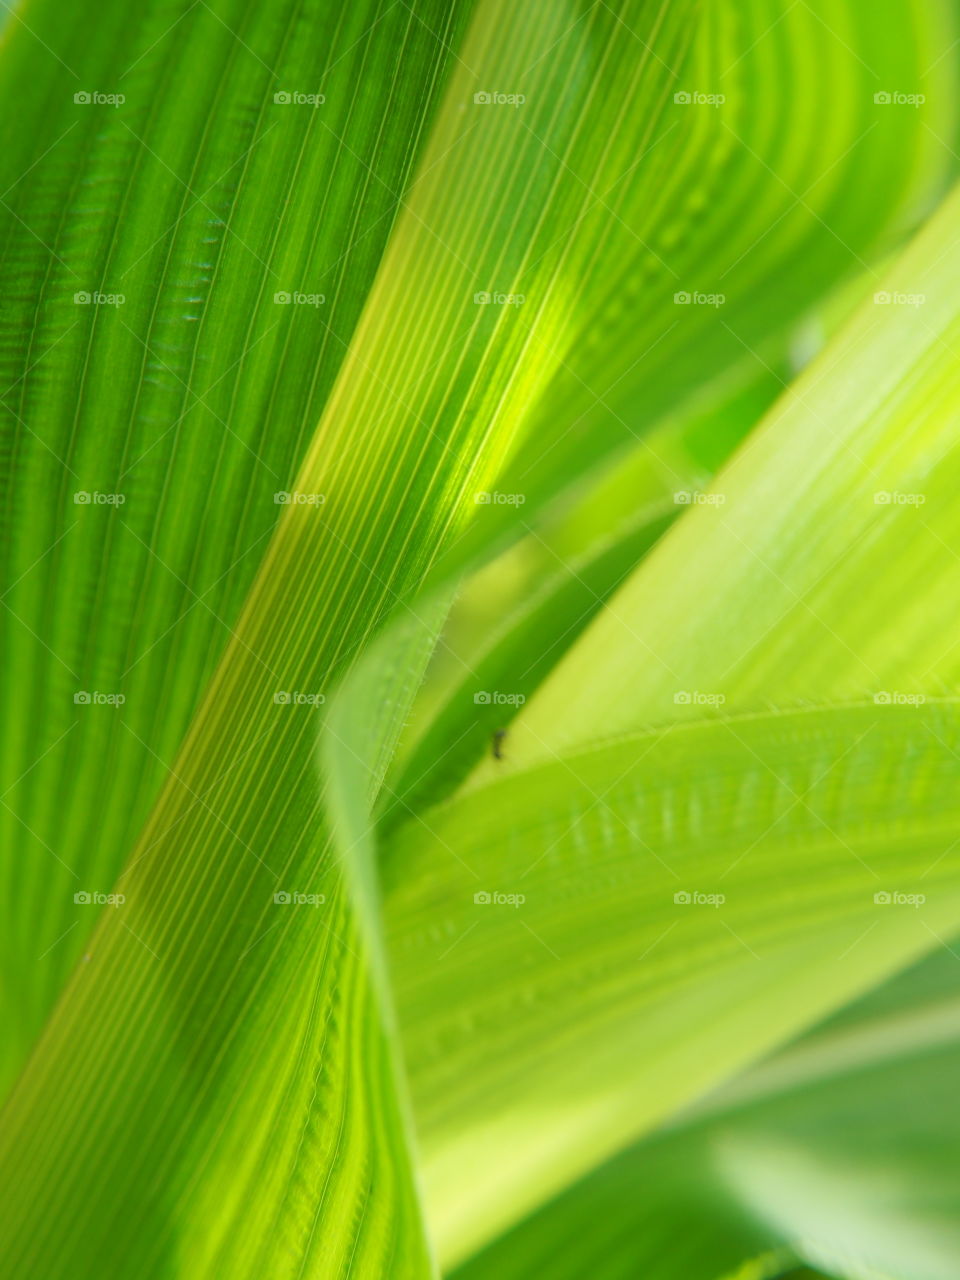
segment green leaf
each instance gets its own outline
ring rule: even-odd
[[[960,259],[955,247],[960,195],[955,193],[892,270],[885,289],[926,299],[918,307],[867,304],[787,394],[711,487],[717,505],[700,505],[679,522],[564,659],[514,724],[511,760],[520,764],[637,727],[696,714],[701,699],[738,709],[874,697],[887,701],[948,692],[956,683],[958,654],[950,635],[960,566],[953,454],[960,389],[954,352],[960,331],[956,299]]]
[[[1,67],[0,251],[7,287],[0,322],[0,407],[6,443],[1,464],[5,502],[3,648],[19,677],[4,694],[3,949],[2,1015],[5,1028],[0,1079],[7,1088],[85,945],[97,911],[73,902],[75,892],[108,892],[149,814],[232,628],[281,511],[274,494],[289,489],[354,330],[435,105],[448,54],[424,25],[431,15],[370,2],[338,14],[324,4],[198,5],[99,6],[93,23],[86,6],[35,1],[14,14]],[[282,86],[326,93],[322,109],[273,102]],[[125,94],[120,107],[73,102],[80,89]],[[125,295],[123,306],[75,305],[77,291]],[[321,306],[274,304],[276,291],[324,294]],[[440,6],[437,21],[451,38],[464,26],[463,12]],[[123,706],[75,704],[80,693],[124,697]],[[122,505],[96,504],[97,493],[123,498]],[[295,36],[306,21],[311,41]]]
[[[274,704],[278,690],[322,691],[236,619],[281,511],[273,496],[290,488],[357,323],[434,109],[449,55],[436,33],[457,39],[465,11],[366,4],[340,14],[320,4],[151,6],[134,22],[128,6],[109,4],[92,30],[88,10],[36,2],[16,21],[0,87],[6,124],[3,262],[16,287],[3,319],[4,408],[15,429],[5,489],[18,530],[8,563],[5,627],[21,678],[11,695],[12,742],[5,817],[18,838],[4,847],[12,883],[6,972],[24,976],[3,990],[12,1007],[6,1076],[22,1061],[74,961],[84,957],[7,1107],[5,1183],[23,1196],[22,1213],[7,1196],[4,1231],[11,1272],[79,1277],[119,1274],[313,1275],[339,1265],[416,1277],[432,1271],[395,1093],[393,1068],[352,915],[336,876],[307,862],[319,839],[310,744],[320,719],[312,706]],[[250,690],[239,665],[204,703],[213,749],[174,755],[227,642],[257,668],[262,684]],[[287,512],[285,544],[318,546],[323,513],[312,505]],[[306,780],[287,800],[275,765],[292,740]],[[224,798],[245,793],[253,777],[270,800],[241,815]],[[323,909],[275,904],[274,892],[327,894]],[[75,290],[126,294],[122,307],[74,304]],[[287,88],[326,94],[323,109],[274,101]],[[125,896],[117,910],[73,903],[76,890]],[[74,102],[76,89],[125,93],[120,107]],[[78,689],[125,697],[123,705],[75,704]],[[322,641],[324,609],[314,605],[300,634]],[[74,503],[77,491],[123,495],[123,504]],[[260,621],[296,617],[295,577],[283,605]],[[276,292],[325,295],[323,304],[276,303]],[[257,724],[248,736],[222,728],[221,713]],[[166,789],[122,876],[116,878],[163,785]],[[12,124],[25,102],[33,105],[34,135]],[[65,802],[37,813],[37,798],[59,790]],[[265,834],[284,815],[287,845]],[[34,161],[43,181],[19,181]],[[314,468],[306,494],[323,493]]]
[[[652,1280],[761,1280],[783,1274],[784,1264],[748,1270],[742,1263],[766,1253],[774,1235],[745,1216],[741,1207],[705,1163],[699,1133],[691,1139],[655,1137],[609,1161],[497,1240],[453,1273],[455,1280],[515,1280],[542,1273],[547,1267],[553,1280],[577,1280],[587,1274],[600,1280],[630,1280],[640,1274]]]
[[[888,1003],[862,1001],[852,1017],[839,1018],[720,1094],[702,1122],[714,1151],[712,1165],[750,1212],[782,1236],[792,1239],[810,1261],[855,1277],[886,1276],[896,1280],[944,1280],[956,1274],[960,1252],[957,1212],[960,1194],[955,1155],[960,1138],[952,1087],[960,1063],[956,953],[945,938],[941,953],[889,988]]]
[[[795,872],[811,848],[830,871],[854,847],[907,874],[954,822],[952,752],[923,740],[902,708],[862,751],[846,737],[863,712],[829,710],[785,745],[776,721],[743,727],[751,752],[721,750],[714,724],[693,742],[694,775],[665,749],[654,789],[636,772],[638,736],[478,788],[414,819],[387,854],[395,973],[382,943],[375,824],[391,793],[397,744],[458,577],[523,531],[515,515],[484,522],[477,498],[517,483],[535,514],[613,460],[629,436],[722,381],[756,342],[781,359],[785,332],[866,254],[882,253],[936,194],[949,168],[953,77],[946,6],[813,6],[623,3],[365,3],[342,11],[313,0],[150,0],[142,10],[30,0],[10,15],[0,66],[0,247],[7,289],[0,319],[5,517],[4,639],[18,674],[4,706],[11,747],[4,797],[4,1106],[0,1178],[10,1274],[82,1280],[107,1274],[295,1277],[434,1274],[392,1003],[395,986],[436,1239],[444,1261],[465,1256],[680,1102],[929,945],[899,919],[861,943],[827,998],[815,979],[867,909],[859,868],[807,897],[762,979],[694,919],[689,948],[665,940],[654,974],[629,969],[627,907],[658,920],[657,876],[635,883],[636,834],[610,836],[593,769],[625,764],[664,853],[709,876],[720,853],[754,852],[769,811],[785,819],[770,848]],[[455,924],[478,905],[453,881],[437,913],[438,857],[456,850],[501,879],[541,840],[544,820],[560,825],[560,859],[579,875],[581,826],[599,855],[567,970],[542,971],[540,930],[494,927],[483,990]],[[871,79],[907,80],[929,66],[930,109],[869,122]],[[692,306],[663,329],[677,287],[729,271],[732,311]],[[603,596],[651,539],[636,529],[585,563]],[[748,870],[733,925],[766,941],[769,883]],[[730,112],[674,101],[678,83],[730,74]],[[568,892],[544,850],[543,930],[570,922]],[[569,581],[544,596],[538,622],[564,626],[587,603]],[[951,862],[943,858],[926,922],[953,926]],[[531,615],[490,651],[499,671],[531,651]],[[665,1051],[650,1067],[650,1096],[634,1106],[640,1029]],[[460,957],[445,971],[410,964],[438,929]],[[793,105],[827,67],[839,89],[810,115]],[[702,805],[724,838],[705,854],[682,845],[697,828]],[[769,1018],[758,1030],[723,1016],[734,999]],[[783,779],[804,785],[812,807],[795,818]],[[514,1026],[463,1048],[504,1007]],[[932,711],[920,723],[955,738],[952,717]],[[811,819],[826,814],[843,834],[837,848]],[[706,1013],[708,1064],[689,1028]],[[877,769],[895,772],[890,794],[875,801]],[[819,787],[828,764],[845,780],[838,793]],[[435,782],[439,735],[424,755]],[[505,821],[519,842],[502,861]],[[570,1043],[598,1057],[564,1061]],[[779,270],[782,294],[760,289]]]
[[[473,868],[482,855],[469,831],[507,847],[496,869],[511,889],[518,874],[537,882],[520,852],[539,848],[562,858],[584,828],[598,827],[596,842],[661,852],[623,787],[611,757],[581,799],[596,810],[582,820],[575,798],[583,761],[615,752],[622,734],[659,721],[662,729],[649,729],[651,777],[663,777],[661,825],[691,806],[688,767],[716,779],[744,746],[739,716],[768,706],[867,697],[878,719],[902,706],[934,752],[954,750],[953,737],[916,711],[925,696],[951,687],[955,650],[948,626],[958,586],[952,448],[958,387],[952,354],[957,335],[955,231],[959,197],[954,197],[892,272],[889,288],[927,295],[922,320],[894,309],[865,307],[712,486],[725,503],[698,506],[673,527],[514,721],[503,761],[482,764],[453,803],[463,810],[432,855],[439,867],[444,846]],[[798,955],[779,978],[778,1008],[737,1037],[735,1015],[744,1005],[724,982],[715,1031],[728,1039],[729,1059],[716,1054],[701,1025],[690,1061],[668,1057],[656,1038],[657,1022],[626,1000],[608,1046],[623,1057],[579,1103],[622,1089],[621,1111],[613,1109],[608,1150],[687,1096],[715,1081],[800,1027],[818,1000],[826,1010],[849,968],[840,947],[823,970],[825,985]],[[575,1110],[574,1068],[550,1059],[548,1026],[524,1014],[531,1089],[525,1120],[556,1089],[558,1113]],[[707,763],[692,753],[676,777],[666,774],[658,736],[705,713],[721,705],[716,733],[737,738]],[[454,1217],[450,1151],[463,1136],[446,1137],[451,1101],[426,1111],[438,1150],[430,1182],[455,1240],[466,1227]],[[594,939],[578,915],[575,956],[587,974],[607,950],[636,941],[625,921],[597,910]],[[556,1188],[577,1164],[596,1157],[601,1125],[593,1117],[585,1135],[569,1132],[562,1159],[541,1149],[535,1175]],[[589,1025],[568,995],[556,1000],[554,1036]],[[858,942],[853,954],[865,985],[882,977],[893,951],[869,959]],[[439,1074],[414,1091],[421,1110],[456,1093]],[[438,1043],[423,995],[416,995],[407,1014],[429,1045]],[[495,1127],[518,1101],[494,1096],[470,1104]],[[873,783],[864,790],[860,818],[880,812],[883,769],[876,761]],[[855,735],[837,734],[833,756],[806,777],[816,779],[856,748]],[[463,974],[464,991],[444,994],[445,1006],[461,1009],[493,999],[471,989]],[[630,1028],[642,1028],[649,1064],[630,1070]],[[572,917],[535,930],[554,951],[561,934],[574,935]],[[805,895],[782,857],[775,864],[792,904]],[[488,1209],[494,1222],[513,1213],[491,1182]],[[745,738],[758,764],[776,783],[782,767]],[[716,978],[716,962],[700,960],[700,998]],[[945,828],[941,847],[913,869],[916,876],[953,846]],[[650,931],[658,917],[634,901],[634,919]],[[787,785],[795,804],[807,806],[809,783]],[[627,1091],[653,1074],[639,1107]],[[494,1066],[470,1072],[493,1090]],[[410,827],[406,839],[427,849],[430,841]],[[500,832],[479,811],[503,815]],[[582,851],[591,867],[596,853],[588,837]],[[603,1050],[583,1044],[595,1067]],[[700,829],[716,847],[716,823]],[[916,563],[927,568],[921,590],[916,585]],[[823,960],[831,947],[823,939],[813,953]],[[782,813],[768,808],[767,820],[780,826]],[[798,1020],[787,1030],[785,1000]],[[784,727],[804,713],[778,714]],[[507,1053],[502,1039],[493,1039],[499,1059]],[[504,970],[523,971],[517,954]],[[755,899],[769,909],[771,888]],[[934,926],[927,945],[937,945],[941,930]],[[856,927],[858,913],[851,907],[847,927]],[[897,820],[913,808],[905,798]]]
[[[813,0],[794,5],[755,0],[742,4],[706,0],[687,64],[678,67],[670,92],[699,93],[719,105],[671,102],[645,161],[648,199],[633,203],[626,180],[611,186],[591,183],[595,198],[633,231],[614,275],[593,274],[590,290],[602,297],[599,319],[595,306],[578,311],[578,341],[559,348],[552,335],[539,332],[536,341],[563,360],[556,377],[534,412],[534,426],[499,487],[526,495],[528,513],[571,481],[597,468],[612,451],[632,448],[639,433],[746,357],[760,367],[776,365],[793,325],[841,280],[867,275],[874,291],[884,286],[875,265],[930,210],[957,169],[956,61],[949,53],[958,36],[956,8],[945,0],[885,0],[869,5]],[[892,110],[874,103],[874,94],[897,87],[907,92],[925,91],[922,106]],[[674,305],[675,294],[723,295],[722,305]]]
[[[454,1262],[682,1105],[925,951],[960,922],[954,838],[958,724],[952,707],[868,706],[686,723],[620,740],[477,785],[401,829],[388,853],[385,897],[400,1014],[423,1150],[426,1192],[441,1256]],[[913,891],[922,873],[927,901],[922,911],[877,905],[875,894]],[[514,1154],[507,1168],[500,1157],[506,1143]]]
[[[394,761],[387,808],[398,813],[443,799],[494,746],[501,755],[511,718],[607,599],[684,508],[683,501],[702,489],[717,465],[748,432],[775,395],[780,381],[771,373],[748,370],[719,390],[707,408],[667,420],[573,504],[566,504],[551,520],[532,526],[520,515],[527,536],[467,580],[452,612],[430,680],[413,710],[414,728],[408,732],[399,758]]]
[[[476,509],[472,494],[492,476],[556,364],[532,353],[530,329],[560,332],[587,262],[617,251],[578,187],[562,179],[562,154],[589,161],[599,182],[635,145],[630,133],[599,155],[592,141],[609,108],[593,91],[601,67],[620,111],[655,122],[667,74],[661,58],[640,60],[624,18],[668,53],[684,44],[688,27],[680,5],[666,19],[642,5],[596,10],[555,59],[540,56],[569,32],[570,6],[545,6],[535,20],[505,4],[486,4],[458,49],[456,67],[323,411],[290,489],[326,502],[289,505],[267,548],[185,737],[116,886],[126,901],[104,912],[6,1105],[1,1171],[13,1267],[49,1276],[89,1277],[122,1267],[148,1277],[172,1271],[284,1277],[337,1271],[414,1276],[429,1271],[382,991],[371,982],[368,935],[334,853],[316,747],[320,719],[312,702],[328,694],[391,612],[403,607]],[[292,36],[298,10],[247,11],[202,12],[223,44],[225,66],[205,61],[207,38],[184,39],[209,91],[165,113],[165,96],[180,104],[163,59],[151,106],[167,163],[190,154],[185,131],[223,143],[209,116],[243,120],[272,103],[274,64],[285,47],[310,60]],[[114,405],[118,448],[105,451],[84,416],[75,437],[112,483],[130,422],[141,422],[141,381],[124,353],[96,343],[97,401],[73,359],[43,388],[43,418],[75,430],[64,406]],[[293,173],[270,159],[257,188],[241,184],[224,239],[239,260],[235,286],[213,282],[211,296],[224,315],[211,332],[246,336],[250,309],[264,290],[232,232],[286,255],[276,224]],[[147,228],[134,234],[126,221],[86,243],[104,253],[117,241],[127,263],[165,223],[146,187],[135,188],[144,154],[132,145],[117,161],[121,194]],[[446,10],[401,11],[373,39],[386,88],[399,34],[415,29],[435,53]],[[93,547],[71,542],[54,564],[98,600],[103,544],[125,546],[114,523],[103,522]],[[472,95],[500,78],[529,88],[531,130],[512,112],[482,109]],[[10,607],[21,617],[43,616],[60,578],[45,572],[25,579]],[[349,81],[339,110],[365,122],[372,161],[389,106],[365,110]],[[477,285],[510,291],[522,279],[532,302],[527,310],[476,305]],[[220,435],[183,461],[205,494],[215,477]],[[260,370],[249,395],[231,389],[251,425],[274,393]],[[87,820],[66,812],[63,826],[89,833],[96,788],[77,784]],[[119,836],[98,845],[106,888],[123,852]],[[378,722],[367,758],[376,762],[398,722],[394,713]],[[206,525],[184,532],[175,521],[162,527],[192,557]],[[153,500],[139,503],[151,528],[168,471],[155,459]],[[165,276],[144,301],[145,316],[168,314]],[[114,64],[108,23],[86,74]],[[406,72],[429,82],[437,63],[412,57],[400,46]],[[138,606],[103,610],[126,627],[127,638],[142,624]],[[311,208],[297,200],[302,253],[313,245]],[[102,582],[121,593],[133,576],[110,563]],[[97,152],[103,165],[114,158],[118,114]],[[309,150],[302,126],[294,125],[288,156]],[[55,37],[53,8],[39,4],[42,33]],[[95,649],[99,661],[125,653],[117,639]],[[70,191],[43,206],[48,220],[59,218]],[[157,675],[148,686],[154,715],[165,686]],[[345,23],[343,56],[364,41]],[[319,186],[325,158],[311,154],[311,173]],[[320,905],[276,901],[276,895],[306,895]],[[277,202],[271,211],[258,202],[264,183]],[[177,269],[193,271],[192,241]],[[340,182],[337,196],[350,206],[351,186]],[[63,532],[43,510],[51,538]],[[335,134],[335,152],[354,150]]]
[[[942,1276],[956,1270],[956,1111],[950,1095],[957,1068],[957,956],[948,944],[683,1112],[671,1124],[607,1163],[484,1250],[462,1269],[463,1279],[533,1274],[547,1265],[568,1268],[570,1275],[632,1276],[638,1274],[717,1277],[721,1259],[752,1257],[762,1245],[793,1256],[787,1242],[823,1262],[828,1257],[837,1275],[914,1277],[921,1273]],[[804,1165],[816,1170],[817,1194],[807,1178],[804,1196],[782,1195],[786,1179]],[[735,1273],[737,1279],[762,1274],[748,1265]],[[761,1272],[764,1277],[783,1274],[778,1266]],[[868,1189],[870,1210],[865,1217],[863,1189]],[[811,1194],[822,1196],[811,1214]]]

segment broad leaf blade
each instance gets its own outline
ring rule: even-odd
[[[872,706],[704,721],[625,739],[476,786],[402,828],[390,853],[385,894],[400,1013],[425,1157],[428,1196],[442,1256],[456,1260],[657,1121],[933,946],[960,921],[954,840],[958,726],[952,708],[880,708]],[[923,874],[927,900],[922,911],[886,907],[874,895],[914,889]],[[507,1170],[499,1156],[508,1141],[514,1154]]]
[[[619,16],[601,6],[559,59],[542,59],[576,14],[560,3],[542,8],[535,22],[504,4],[483,5],[459,54],[458,67],[322,417],[292,489],[327,497],[323,505],[291,504],[277,528],[183,745],[117,886],[127,897],[122,909],[105,911],[7,1106],[2,1171],[14,1266],[48,1275],[91,1276],[118,1262],[148,1277],[173,1269],[274,1277],[342,1271],[418,1276],[428,1269],[390,1047],[351,895],[333,853],[317,756],[319,718],[311,701],[327,695],[391,612],[420,586],[433,562],[474,513],[473,493],[497,468],[555,365],[532,355],[531,329],[563,331],[587,261],[608,241],[606,224],[563,177],[562,153],[579,147],[603,173],[633,147],[629,134],[598,156],[591,141],[607,110],[594,88],[599,67],[618,87],[617,112],[663,105],[665,72],[652,56],[640,62]],[[474,131],[465,130],[462,110],[487,80],[518,78],[527,67],[536,135],[503,112],[479,110]],[[681,6],[664,15],[637,4],[622,13],[654,39],[682,45],[687,28]],[[475,303],[478,285],[509,289],[522,272],[533,306],[518,313]],[[392,713],[376,728],[386,743],[396,721]]]

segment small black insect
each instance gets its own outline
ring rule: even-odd
[[[492,736],[492,749],[493,757],[498,760],[502,760],[503,756],[502,751],[502,745],[507,733],[507,729],[497,729]]]

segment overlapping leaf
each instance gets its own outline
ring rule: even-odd
[[[11,287],[0,340],[8,446],[8,638],[20,675],[10,694],[7,971],[26,973],[9,991],[8,1080],[46,1023],[6,1107],[1,1171],[11,1274],[425,1275],[433,1268],[420,1217],[378,922],[373,824],[383,778],[449,594],[416,595],[431,573],[449,580],[519,525],[475,506],[478,492],[522,482],[533,511],[583,473],[586,432],[594,463],[754,343],[782,329],[934,194],[946,168],[951,95],[933,93],[927,113],[890,113],[866,133],[869,81],[928,74],[931,86],[952,84],[947,9],[938,3],[866,23],[855,4],[827,17],[806,3],[778,17],[771,6],[546,3],[533,13],[496,1],[460,6],[153,3],[135,16],[110,2],[91,36],[86,9],[33,0],[6,31],[0,101],[29,105],[36,127],[29,139],[5,112],[3,261]],[[432,1221],[444,1258],[460,1258],[681,1100],[824,1009],[802,966],[830,968],[820,949],[861,924],[867,898],[835,840],[813,845],[839,881],[810,895],[763,980],[696,925],[692,957],[664,941],[664,965],[682,1000],[664,1016],[659,974],[617,975],[633,892],[655,922],[654,885],[630,885],[635,832],[611,834],[591,769],[622,763],[669,860],[698,829],[698,805],[714,806],[731,855],[767,839],[762,817],[780,814],[788,860],[827,814],[839,840],[906,874],[934,853],[952,819],[953,717],[907,711],[842,764],[833,757],[860,711],[782,739],[776,720],[751,726],[776,784],[709,725],[693,731],[713,782],[695,778],[670,802],[669,748],[659,764],[663,795],[636,774],[635,736],[578,762],[572,786],[558,763],[468,794],[403,831],[391,855],[388,901],[406,1053],[426,1156]],[[469,940],[452,966],[410,964],[438,939],[458,953],[457,920],[478,907],[438,856],[459,848],[493,877],[516,874],[516,850],[487,801],[507,796],[524,850],[557,820],[556,865],[592,849],[609,878],[584,905],[570,983],[543,974],[536,920],[516,937],[493,915],[490,989],[478,993]],[[837,976],[836,1001],[928,945],[895,916]],[[815,105],[829,128],[786,108],[807,54],[827,49],[847,69],[845,98]],[[715,988],[695,992],[696,963],[717,959],[716,1062],[705,1071],[678,1021]],[[731,273],[732,323],[693,305],[665,329],[663,303],[689,275]],[[733,989],[768,1007],[778,972],[798,1003],[741,1044],[724,1013]],[[732,114],[762,94],[780,114],[735,122],[672,94],[729,71]],[[665,1047],[642,1107],[627,1062],[640,1006]],[[503,995],[506,972],[534,1012],[473,1045]],[[591,563],[602,596],[649,543],[645,533]],[[953,861],[943,858],[927,923],[953,922]],[[868,805],[871,778],[906,752],[888,808]],[[363,653],[368,659],[340,692],[320,755],[317,708]],[[560,1028],[595,1057],[544,1070]],[[745,893],[739,925],[768,939],[764,894]],[[508,1044],[530,1100],[522,1115],[496,1058]],[[783,80],[753,50],[767,38],[793,59]],[[547,875],[545,934],[571,907]],[[927,378],[921,344],[902,349],[891,329],[886,348]],[[567,677],[567,664],[523,723],[536,725]],[[121,894],[98,917],[74,892]],[[528,762],[530,728],[521,729],[507,761]],[[577,605],[561,591],[549,613],[566,624]],[[584,802],[570,831],[556,814],[575,797]],[[529,648],[531,627],[512,632],[507,654]],[[869,206],[848,198],[865,181],[878,190]],[[518,1155],[507,1179],[499,1153],[508,1139]],[[789,778],[812,802],[794,815]],[[756,288],[777,265],[783,293]],[[276,530],[276,491],[294,495]],[[818,774],[837,763],[836,793]]]
[[[899,767],[929,778],[956,754],[955,726],[918,710],[925,697],[948,684],[955,646],[948,625],[958,595],[953,461],[956,433],[955,195],[890,276],[890,291],[925,295],[923,314],[867,304],[713,486],[725,502],[699,506],[669,532],[515,720],[500,761],[486,761],[449,806],[406,825],[390,865],[398,979],[440,1240],[483,1239],[519,1210],[538,1184],[556,1187],[601,1154],[604,1121],[609,1151],[642,1126],[819,1016],[856,985],[876,982],[918,949],[934,947],[959,926],[954,819],[941,802],[907,787],[871,839],[859,841],[899,788]],[[718,892],[721,873],[732,887],[757,859],[756,878],[739,895],[790,954],[780,971],[750,961],[766,950],[741,919],[717,915],[733,932],[724,940],[759,984],[774,982],[763,1016],[712,956],[693,956],[689,939],[668,935],[670,876],[675,888]],[[768,713],[766,703],[841,702],[857,693],[868,708],[856,725],[837,709],[817,761],[806,759],[797,734],[807,712]],[[917,927],[903,913],[876,920],[872,893],[920,892],[908,879],[942,874],[940,921]],[[841,894],[843,864],[863,880],[833,921],[846,941],[839,946],[826,917],[799,923],[808,893]],[[877,864],[885,849],[913,820],[943,824],[916,863]],[[731,834],[705,797],[744,754],[747,773],[730,809]],[[529,1161],[508,1185],[492,1154],[515,1129]],[[474,890],[542,900],[523,913],[474,911]],[[693,719],[692,732],[717,735],[716,755],[676,746],[669,727]],[[761,851],[808,820],[793,869],[783,848],[766,862]],[[868,743],[912,718],[915,729],[885,760]],[[469,1148],[474,1200],[466,1223],[454,1173]],[[673,951],[692,964],[690,1004],[677,998]],[[820,840],[839,840],[840,862],[829,870],[816,860]],[[870,760],[859,800],[845,793],[863,751]],[[695,1046],[686,1062],[665,1047],[671,1033]],[[640,739],[622,736],[640,721],[655,725]],[[486,1187],[476,1169],[483,1151],[490,1152]],[[658,651],[657,636],[669,617],[671,642]],[[639,967],[640,941],[659,958]],[[770,724],[770,740],[753,741],[757,724]],[[523,1064],[507,1081],[497,1063]],[[577,1075],[590,1062],[590,1086]]]
[[[315,750],[318,702],[396,601],[414,588],[472,506],[473,491],[496,466],[552,364],[530,356],[530,328],[561,326],[599,218],[578,220],[583,196],[560,181],[560,152],[589,133],[597,64],[653,122],[664,96],[658,63],[644,73],[611,12],[598,13],[563,59],[540,59],[571,22],[570,7],[557,3],[531,22],[498,5],[485,6],[470,30],[419,171],[292,493],[326,500],[291,504],[271,542],[200,708],[116,889],[126,900],[105,914],[7,1105],[3,1170],[15,1268],[82,1277],[119,1263],[150,1276],[178,1267],[239,1275],[327,1274],[333,1268],[414,1276],[426,1268],[390,1054],[353,914],[328,844]],[[515,79],[536,61],[530,117],[539,134],[520,131],[515,115],[471,100],[497,72]],[[668,49],[684,44],[686,26],[679,8],[666,20],[641,5],[624,15]],[[532,256],[524,278],[534,304],[526,312],[476,305],[478,284],[508,289]],[[277,230],[261,215],[257,225],[271,241]],[[557,225],[576,232],[555,248]],[[460,107],[477,106],[473,130]],[[429,11],[409,19],[429,29]],[[75,396],[67,380],[50,391]],[[599,169],[620,158],[598,153]]]
[[[441,1250],[456,1258],[678,1107],[933,945],[960,921],[955,802],[958,724],[954,710],[870,707],[716,720],[621,740],[580,755],[569,755],[473,789],[405,826],[390,854],[386,900],[400,1009],[425,1157],[426,1184]],[[912,891],[927,876],[925,911],[884,908],[876,894]],[[499,1155],[508,1143],[515,1155],[507,1168]]]

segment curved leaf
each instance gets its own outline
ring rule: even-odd
[[[956,852],[957,720],[951,707],[871,706],[692,722],[619,740],[474,787],[399,830],[386,865],[385,897],[401,1023],[424,1156],[427,1196],[442,1258],[458,1261],[525,1212],[684,1104],[930,948],[960,924]],[[916,892],[922,874],[926,901],[921,910],[884,905],[883,894]]]

